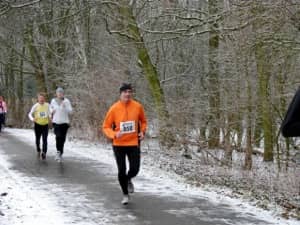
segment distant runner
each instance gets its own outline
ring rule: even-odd
[[[69,99],[65,98],[64,96],[64,92],[63,88],[59,87],[56,91],[56,98],[52,99],[51,102],[50,107],[52,118],[53,125],[54,129],[54,133],[56,137],[56,145],[57,153],[55,159],[56,161],[61,162],[62,162],[62,156],[64,152],[64,146],[68,129],[69,127],[70,121],[69,116],[72,111],[72,107],[70,102]]]
[[[5,124],[6,115],[7,111],[7,107],[6,103],[3,98],[3,96],[0,96],[0,133],[2,130],[2,126],[6,125]]]
[[[106,136],[113,140],[113,149],[118,169],[118,178],[124,196],[121,203],[125,205],[129,203],[129,193],[134,193],[134,187],[131,179],[138,174],[140,166],[140,141],[144,139],[145,132],[147,127],[147,122],[143,107],[140,103],[132,99],[133,90],[131,84],[124,83],[120,88],[120,100],[112,105],[106,115],[102,128]],[[126,155],[129,162],[129,169],[128,174],[126,167]]]
[[[45,101],[45,93],[39,93],[37,99],[38,97],[38,102],[32,106],[32,107],[28,115],[29,119],[34,122],[34,130],[36,139],[36,143],[37,157],[40,158],[40,157],[44,160],[46,159],[47,149],[47,143],[48,133],[50,118],[50,110],[49,105],[50,104]],[[42,149],[42,153],[41,155],[40,141],[42,135],[43,146]]]

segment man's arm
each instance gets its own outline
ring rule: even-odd
[[[111,108],[107,113],[103,122],[102,129],[103,132],[108,138],[113,139],[116,137],[116,133],[118,133],[114,131],[112,127],[113,123],[114,123],[113,118],[113,114]]]
[[[139,139],[142,140],[144,139],[144,137],[147,127],[147,121],[146,116],[144,110],[145,109],[141,106],[140,110],[139,121],[141,128],[141,130],[139,134]]]
[[[31,109],[29,113],[28,114],[29,119],[33,122],[35,121],[35,117],[34,119],[33,115],[36,108],[36,104],[34,104]]]

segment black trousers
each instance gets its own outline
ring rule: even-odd
[[[53,125],[54,129],[54,133],[56,137],[56,148],[58,152],[62,155],[64,151],[64,146],[66,139],[67,131],[69,127],[69,124],[66,123],[62,124],[56,124],[54,123]]]
[[[2,125],[4,125],[5,121],[5,114],[4,113],[0,113],[0,133],[2,130]]]
[[[128,193],[128,182],[131,178],[135,177],[138,173],[140,168],[140,148],[137,146],[113,146],[113,149],[118,169],[118,178],[123,194],[127,195]],[[127,174],[126,160],[126,156],[127,156],[129,163],[129,169]]]
[[[42,136],[43,145],[42,149],[45,154],[47,151],[47,146],[48,130],[48,124],[46,125],[40,125],[36,123],[34,125],[34,129],[36,140],[36,144],[37,152],[39,152],[41,151],[40,144],[40,140]]]

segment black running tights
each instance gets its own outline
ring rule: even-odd
[[[44,125],[40,125],[36,123],[34,125],[34,129],[36,140],[36,144],[37,152],[39,152],[41,151],[40,146],[40,140],[42,136],[43,145],[42,149],[45,154],[47,151],[47,146],[48,130],[48,124]]]
[[[140,148],[137,146],[113,146],[114,153],[118,169],[118,179],[122,190],[124,195],[128,195],[128,182],[131,178],[135,177],[138,173],[140,168]],[[127,174],[126,163],[126,156],[127,156],[129,164],[129,169]]]
[[[62,155],[64,151],[64,146],[66,139],[67,131],[69,127],[69,124],[63,123],[65,124],[53,124],[55,136],[56,136],[56,148],[58,152]]]

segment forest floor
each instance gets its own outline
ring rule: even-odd
[[[243,169],[244,157],[244,153],[234,151],[231,166],[225,165],[222,162],[224,150],[202,150],[199,152],[190,150],[188,155],[177,150],[163,151],[155,141],[145,144],[144,151],[150,156],[146,158],[148,164],[151,164],[151,162],[167,171],[173,172],[185,178],[187,183],[201,187],[206,190],[213,190],[219,193],[233,198],[244,199],[254,206],[269,210],[278,216],[300,220],[300,165],[294,161],[290,161],[288,167],[279,171],[276,163],[270,162],[263,162],[262,155],[253,155],[253,168],[249,171]]]

